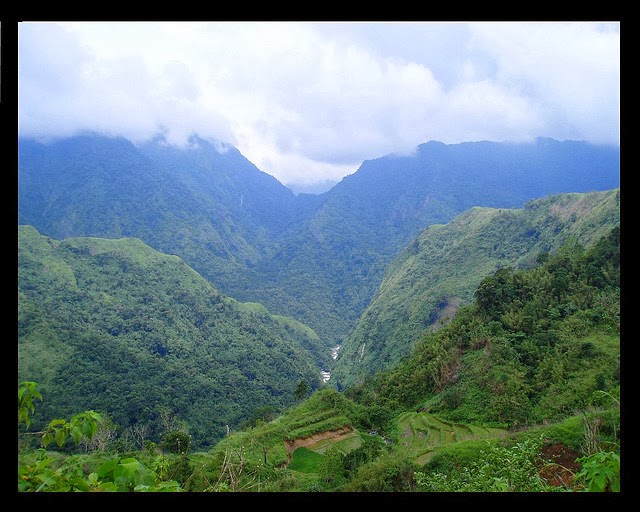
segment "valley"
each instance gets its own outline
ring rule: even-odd
[[[138,147],[125,139],[88,135],[45,144],[21,139],[19,146],[18,227],[18,381],[36,382],[44,392],[31,417],[33,430],[46,430],[49,420],[96,409],[118,427],[116,453],[132,452],[147,465],[165,455],[178,465],[179,454],[157,451],[168,433],[189,433],[191,477],[174,476],[185,490],[333,491],[436,490],[441,483],[422,473],[430,468],[454,482],[452,469],[486,456],[520,456],[553,444],[582,453],[589,420],[603,426],[596,437],[599,448],[612,450],[619,441],[620,345],[620,199],[619,151],[578,142],[540,139],[533,144],[468,143],[455,145],[427,142],[412,156],[391,155],[367,162],[325,193],[296,195],[235,151],[195,137],[189,149],[177,149],[157,141]],[[82,460],[80,451],[70,447],[67,455]]]

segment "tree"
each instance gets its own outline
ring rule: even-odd
[[[298,400],[300,400],[304,398],[308,394],[309,390],[309,386],[307,382],[302,380],[301,380],[296,387],[295,391],[294,392],[294,397]]]
[[[28,430],[30,423],[30,414],[32,415],[35,409],[34,400],[37,399],[42,400],[42,396],[37,389],[38,383],[31,381],[24,381],[19,384],[18,391],[18,427],[22,421]]]
[[[56,469],[52,468],[54,460],[48,456],[44,448],[37,451],[37,458],[34,464],[18,464],[18,477],[17,488],[19,492],[48,492],[103,491],[119,492],[142,491],[181,491],[179,483],[174,480],[161,481],[155,472],[146,468],[136,459],[115,457],[101,465],[98,471],[85,475],[81,463],[66,463]],[[42,443],[45,448],[54,440],[59,447],[64,446],[70,436],[77,444],[86,439],[90,442],[96,435],[103,421],[101,416],[93,410],[75,415],[69,422],[63,419],[55,419],[50,422],[47,430],[31,434],[42,436]],[[28,427],[30,423],[29,416],[34,410],[33,399],[42,397],[37,390],[38,383],[26,381],[19,384],[18,391],[18,427],[22,422]]]
[[[188,453],[191,445],[191,436],[183,431],[172,431],[165,434],[161,443],[161,448],[176,454],[181,454]]]

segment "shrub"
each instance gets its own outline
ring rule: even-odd
[[[187,433],[175,430],[177,431],[171,431],[165,434],[161,443],[161,448],[172,453],[179,454],[188,453],[191,445],[191,437]]]
[[[538,470],[537,461],[542,445],[542,438],[537,439],[525,439],[508,448],[500,445],[488,446],[480,457],[454,471],[440,472],[416,472],[415,477],[419,488],[431,492],[542,492],[555,490],[540,477]]]

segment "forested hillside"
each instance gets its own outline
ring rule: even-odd
[[[527,270],[502,268],[483,280],[475,292],[473,303],[459,310],[451,323],[434,333],[424,333],[409,357],[390,370],[379,373],[349,390],[348,395],[363,403],[393,403],[441,414],[448,419],[510,427],[560,420],[587,406],[594,392],[620,393],[620,229],[617,225],[588,249],[572,240],[553,253],[540,253],[535,267]]]
[[[619,485],[620,413],[620,200],[619,149],[543,138],[532,144],[472,143],[448,145],[430,141],[411,155],[390,155],[367,162],[323,195],[295,194],[247,161],[235,148],[194,137],[187,148],[175,148],[158,139],[138,147],[125,139],[87,135],[45,143],[20,138],[18,180],[18,371],[19,489],[35,490],[352,491],[548,490],[558,484],[575,491],[593,485],[588,472],[612,471],[601,479],[609,489]],[[567,455],[570,475],[553,484],[545,457],[554,448]],[[47,453],[33,450],[39,439],[50,448]],[[322,382],[325,369],[332,373],[328,385]],[[341,344],[336,361],[330,349]]]
[[[461,305],[470,303],[480,282],[498,269],[507,267],[530,268],[540,253],[553,252],[571,239],[587,247],[620,222],[620,194],[619,190],[578,194],[561,194],[531,201],[519,209],[474,208],[460,215],[446,225],[437,225],[427,228],[396,257],[388,267],[379,290],[342,346],[332,372],[331,382],[340,389],[355,383],[365,375],[393,366],[409,353],[423,331],[436,329],[450,318]]]
[[[502,268],[482,280],[471,304],[459,309],[451,322],[437,332],[425,333],[409,356],[391,369],[366,377],[363,382],[340,393],[330,389],[319,390],[308,400],[273,420],[234,434],[211,451],[225,485],[235,489],[392,492],[443,491],[491,491],[544,492],[574,490],[612,490],[620,488],[620,257],[620,229],[618,225],[596,235],[588,249],[571,240],[552,253],[541,252],[529,269]],[[243,474],[235,480],[227,470],[241,447],[245,447]]]
[[[161,435],[163,418],[172,417],[190,433],[195,447],[207,447],[223,437],[227,425],[234,428],[249,418],[256,408],[270,406],[276,411],[295,402],[295,390],[302,381],[309,392],[322,384],[320,371],[329,365],[329,354],[314,331],[291,318],[272,316],[259,304],[243,304],[225,296],[176,256],[163,255],[136,239],[70,238],[62,241],[44,237],[31,226],[18,227],[18,379],[39,382],[43,387],[44,401],[33,420],[36,429],[55,416],[72,415],[80,410],[93,409],[105,413],[123,429],[145,426],[150,438]]]
[[[447,222],[471,207],[521,208],[526,201],[552,193],[608,190],[620,186],[619,149],[577,142],[540,139],[531,145],[484,142],[447,145],[433,141],[420,146],[413,156],[390,155],[370,161],[322,195],[295,194],[247,161],[235,148],[194,137],[187,148],[177,149],[159,139],[138,147],[124,139],[87,135],[45,143],[20,138],[18,154],[18,223],[34,225],[44,235],[58,239],[71,236],[136,237],[161,252],[177,255],[224,293],[241,301],[262,303],[274,314],[291,316],[315,329],[328,350],[347,335],[375,294],[387,264],[427,225]]]
[[[279,414],[264,407],[244,429],[236,429],[206,452],[189,450],[188,437],[178,431],[164,437],[160,445],[146,442],[144,450],[122,452],[116,438],[103,449],[84,454],[70,442],[63,453],[49,451],[46,459],[27,449],[18,455],[19,488],[23,490],[135,490],[148,490],[264,492],[302,491],[329,492],[489,492],[619,491],[621,487],[620,348],[620,226],[615,226],[586,248],[571,239],[555,252],[541,252],[528,269],[501,268],[481,281],[472,303],[459,309],[451,322],[436,332],[425,332],[411,354],[394,367],[370,376],[342,393],[330,388],[319,389],[309,398]],[[186,443],[182,449],[175,442],[181,439]]]

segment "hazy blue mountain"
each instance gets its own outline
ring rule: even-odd
[[[186,185],[193,194],[207,200],[213,200],[224,206],[235,223],[240,223],[258,241],[262,241],[260,237],[266,233],[279,233],[295,220],[295,208],[300,202],[296,200],[294,193],[272,176],[261,171],[249,161],[233,146],[208,142],[196,136],[191,136],[188,147],[180,148],[166,144],[162,139],[156,139],[143,145],[138,149],[158,168],[166,171],[180,182]]]
[[[548,194],[608,190],[619,186],[619,148],[595,146],[581,142],[540,139],[533,144],[513,144],[484,142],[447,145],[437,142],[423,143],[412,156],[391,155],[364,162],[356,173],[348,176],[320,198],[322,202],[309,221],[292,229],[281,243],[279,253],[259,265],[260,272],[271,278],[257,283],[255,291],[260,301],[301,318],[319,332],[339,341],[355,323],[374,295],[386,266],[399,251],[426,226],[436,223],[445,223],[474,206],[501,208],[520,208],[528,201]],[[292,305],[296,310],[287,309],[292,296],[296,298]]]
[[[410,156],[390,155],[364,162],[359,169],[323,194],[296,194],[251,164],[235,148],[194,138],[186,149],[171,148],[158,139],[138,148],[126,140],[87,135],[43,145],[26,139],[19,139],[18,223],[31,224],[48,237],[61,238],[70,236],[137,237],[161,252],[178,255],[223,292],[242,301],[260,302],[275,314],[290,315],[312,327],[328,345],[344,339],[373,297],[388,262],[427,225],[447,222],[471,207],[519,208],[529,200],[549,194],[613,189],[619,186],[619,149],[578,142],[541,139],[532,144],[481,142],[447,145],[433,141],[422,145]]]

